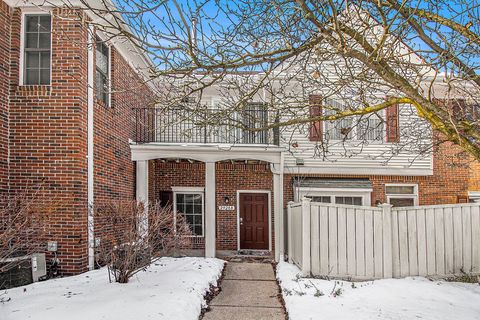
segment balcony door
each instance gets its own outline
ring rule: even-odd
[[[244,127],[252,129],[258,129],[266,127],[268,123],[267,104],[263,103],[249,103],[246,109],[239,115],[241,118],[240,120]],[[267,144],[268,132],[267,130],[259,131],[251,131],[247,129],[245,130],[240,130],[240,139],[241,143],[246,144]]]

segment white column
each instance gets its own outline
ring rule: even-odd
[[[283,231],[282,227],[283,215],[282,205],[280,201],[282,201],[283,197],[281,197],[281,188],[280,184],[281,180],[281,175],[277,173],[273,173],[273,184],[274,206],[274,221],[275,255],[275,261],[280,261],[280,256],[283,251],[283,245],[282,241],[283,237]]]
[[[140,160],[136,162],[136,199],[138,203],[142,202],[145,208],[144,215],[139,218],[139,227],[141,234],[146,235],[148,228],[148,167],[148,160]]]
[[[271,165],[271,169],[273,173],[273,183],[274,205],[274,213],[275,247],[275,259],[277,262],[284,259],[284,219],[283,204],[284,200],[283,193],[283,185],[284,163],[284,156],[283,151],[280,155],[280,161]]]
[[[215,257],[216,244],[216,240],[215,236],[216,232],[216,199],[215,170],[215,162],[206,162],[205,165],[205,257]]]

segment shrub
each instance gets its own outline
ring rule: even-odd
[[[113,201],[94,207],[95,235],[101,240],[96,249],[97,253],[97,263],[107,266],[110,274],[116,282],[127,283],[133,275],[149,266],[153,259],[174,253],[179,249],[189,245],[191,232],[183,216],[179,215],[174,216],[171,207],[163,208],[156,204],[145,207],[135,201]]]
[[[49,219],[50,214],[59,206],[51,197],[46,196],[42,185],[36,185],[5,195],[0,198],[0,288],[8,287],[16,283],[9,283],[8,273],[15,268],[23,268],[24,260],[15,258],[22,256],[28,256],[34,253],[44,252],[46,248],[45,240],[48,233]],[[22,279],[18,279],[18,284],[23,284]]]

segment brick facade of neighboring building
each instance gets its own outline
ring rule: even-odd
[[[470,169],[469,184],[469,191],[473,191],[480,192],[480,163],[478,162],[472,162],[470,166],[471,170]]]
[[[20,73],[21,9],[9,7],[0,1],[0,131],[0,189],[13,193],[26,187],[41,184],[48,195],[56,204],[56,209],[50,218],[52,222],[48,239],[58,242],[58,253],[60,274],[73,274],[86,271],[88,267],[87,218],[87,115],[88,29],[85,23],[88,19],[83,10],[55,8],[52,13],[51,68],[51,85],[19,85]],[[108,107],[95,102],[94,109],[94,197],[97,203],[114,199],[135,199],[135,169],[130,157],[129,139],[134,137],[134,117],[131,108],[150,105],[153,94],[138,75],[113,46],[111,56],[112,104]],[[9,164],[7,168],[7,155]]]
[[[12,16],[12,9],[2,1],[0,1],[0,79],[0,194],[4,193],[8,188],[8,109],[10,74],[10,32]]]

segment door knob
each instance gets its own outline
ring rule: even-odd
[[[243,225],[243,218],[240,217],[239,221],[240,219],[240,225]]]

